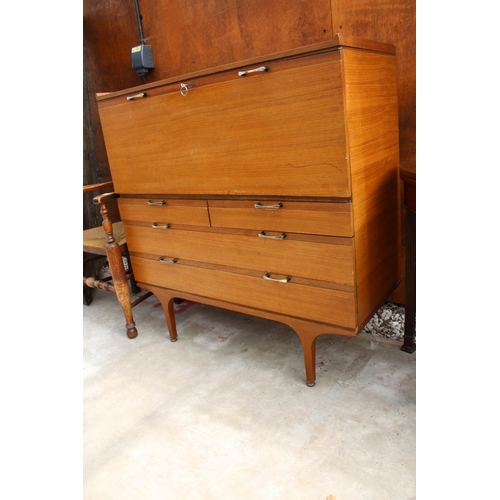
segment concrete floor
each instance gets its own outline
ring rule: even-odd
[[[183,304],[177,313],[179,341],[172,343],[169,339],[163,312],[154,295],[133,309],[140,336],[132,340],[126,338],[124,317],[113,294],[96,289],[92,305],[83,307],[84,343],[83,395],[84,399],[84,500],[189,500],[193,499],[286,500],[362,500],[407,500],[416,499],[416,355],[400,351],[401,342],[362,334],[356,338],[324,335],[317,339],[317,380],[314,388],[306,387],[301,345],[298,336],[286,325],[198,304]]]

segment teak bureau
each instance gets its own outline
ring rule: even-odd
[[[315,384],[315,347],[318,334],[357,335],[397,284],[398,166],[399,159],[395,48],[391,45],[338,35],[334,41],[115,92],[97,96],[107,153],[135,276],[140,286],[154,293],[163,306],[171,339],[177,339],[172,299],[178,297],[279,321],[295,329],[303,345],[307,385]]]

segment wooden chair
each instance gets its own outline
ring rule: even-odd
[[[83,251],[93,255],[83,261],[107,257],[110,272],[111,276],[100,279],[86,276],[83,277],[84,289],[84,304],[89,305],[92,300],[89,289],[98,288],[115,293],[125,315],[127,336],[134,339],[138,334],[131,309],[153,294],[149,292],[145,292],[132,301],[130,293],[139,294],[141,290],[137,285],[134,279],[122,224],[119,214],[116,200],[118,195],[111,191],[94,197],[93,202],[99,205],[102,218],[102,226],[83,230]],[[84,186],[84,193],[113,189],[112,181]]]

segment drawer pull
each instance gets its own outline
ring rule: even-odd
[[[190,83],[186,84],[185,83],[181,83],[180,86],[180,92],[182,96],[186,96],[188,92],[191,87],[191,85]]]
[[[163,200],[159,202],[153,202],[151,199],[147,201],[147,205],[164,205],[167,203],[165,202],[167,201]]]
[[[162,256],[161,255],[158,259],[158,261],[163,263],[170,264],[175,264],[177,262],[177,258],[174,258],[167,260]]]
[[[147,93],[145,92],[132,96],[128,96],[127,99],[127,101],[131,101],[137,98],[143,98],[147,97]]]
[[[172,226],[169,223],[165,225],[161,226],[154,222],[151,227],[153,228],[166,229],[170,228]]]
[[[258,235],[259,238],[264,238],[280,240],[286,238],[286,233],[282,233],[279,235],[268,235],[263,231],[261,231]]]
[[[271,281],[285,283],[289,282],[291,278],[288,276],[282,279],[276,278],[271,277],[269,273],[265,273],[263,276],[264,279]]]
[[[243,77],[250,73],[259,72],[267,72],[268,70],[268,66],[262,66],[251,70],[243,71],[238,72],[238,76]]]
[[[283,205],[281,202],[277,204],[271,205],[262,205],[261,202],[259,202],[254,205],[254,208],[259,209],[279,209],[283,207]]]

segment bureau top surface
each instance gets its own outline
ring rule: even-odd
[[[330,50],[339,50],[345,48],[351,48],[355,49],[379,52],[390,54],[395,54],[396,50],[394,45],[343,34],[336,34],[332,40],[285,51],[247,60],[207,69],[154,82],[118,91],[97,93],[95,98],[99,102],[106,101],[133,92],[140,92],[189,79],[253,65],[261,63],[265,61],[270,61],[293,57],[298,57]]]

